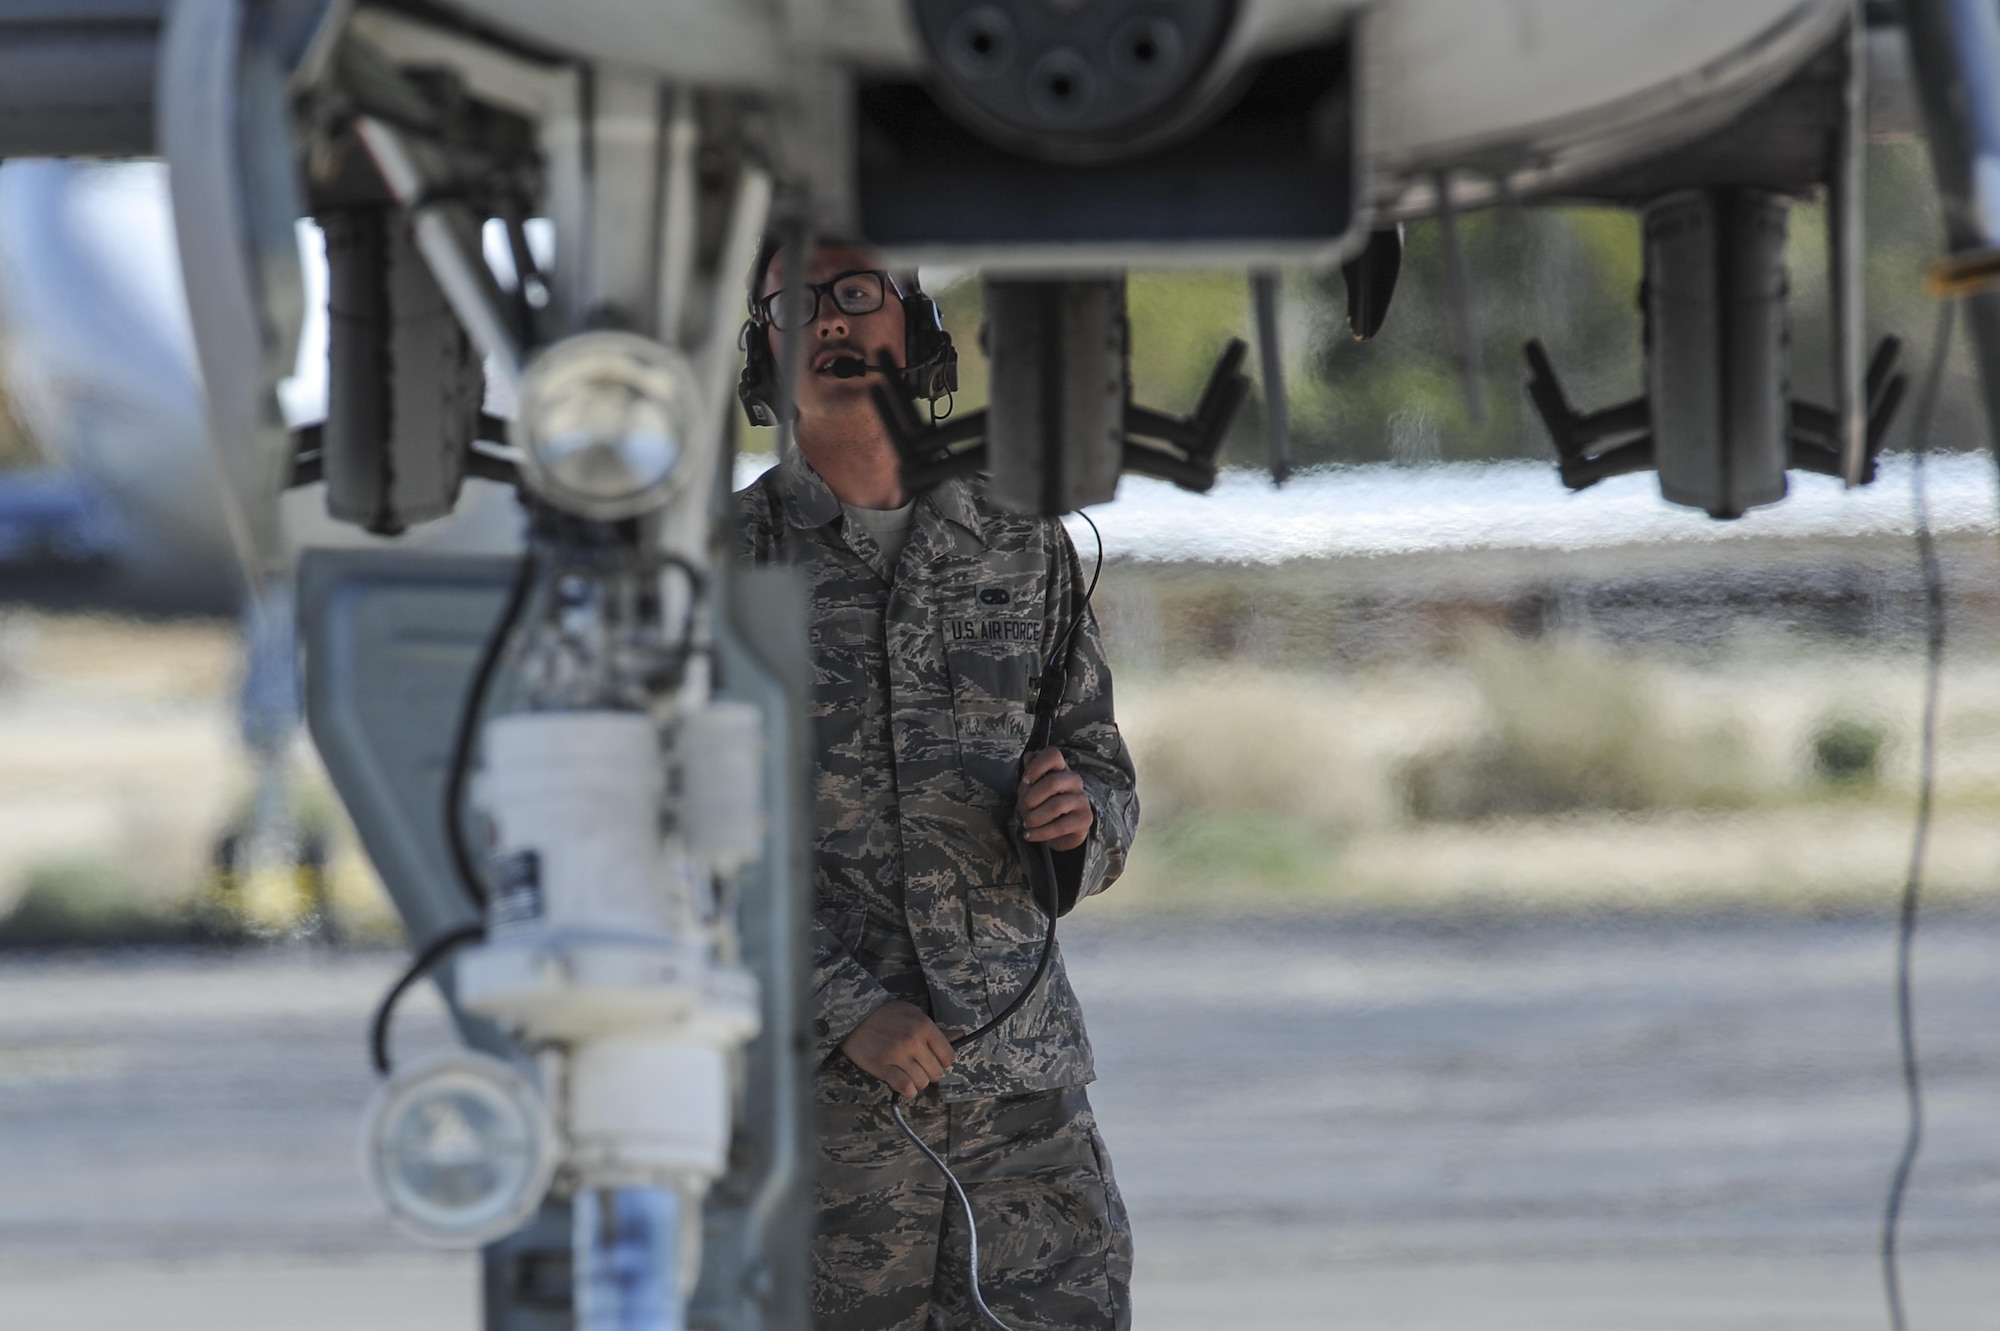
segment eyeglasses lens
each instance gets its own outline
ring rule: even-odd
[[[837,280],[832,289],[835,304],[844,314],[857,315],[872,313],[881,308],[884,300],[883,282],[880,274],[871,272],[847,275]]]
[[[882,274],[875,272],[844,274],[828,284],[810,284],[803,293],[796,288],[786,288],[765,297],[762,303],[766,321],[779,328],[788,330],[806,326],[818,320],[822,299],[831,294],[835,306],[841,313],[856,316],[873,313],[882,308],[885,298],[885,286]],[[798,298],[803,294],[813,297],[810,307],[800,310],[806,303]]]

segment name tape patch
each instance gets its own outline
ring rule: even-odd
[[[953,618],[946,621],[947,641],[954,644],[977,642],[1022,643],[1038,643],[1041,637],[1042,625],[1039,620],[1018,618]]]

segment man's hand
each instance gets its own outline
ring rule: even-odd
[[[873,1011],[844,1040],[839,1048],[856,1066],[885,1083],[906,1100],[912,1100],[925,1088],[938,1081],[954,1060],[954,1052],[944,1032],[918,1006],[894,999]]]
[[[1055,851],[1071,851],[1083,844],[1094,823],[1094,811],[1084,791],[1082,778],[1069,770],[1059,748],[1049,747],[1029,755],[1024,764],[1018,806],[1025,836],[1030,842],[1046,843]]]

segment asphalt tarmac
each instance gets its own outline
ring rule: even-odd
[[[1892,934],[1887,920],[1429,924],[1092,916],[1089,906],[1065,923],[1070,970],[1090,1017],[1101,1077],[1093,1093],[1138,1234],[1137,1325],[1145,1331],[1221,1328],[1872,1328],[1886,1326],[1875,1254],[1882,1193],[1903,1132],[1891,1000]],[[373,1083],[364,1047],[368,1013],[398,957],[277,952],[0,960],[0,1329],[194,1328],[204,1331],[469,1331],[477,1322],[470,1260],[419,1252],[376,1215],[354,1168],[354,1126]],[[1907,1288],[1913,1331],[1992,1327],[2000,1320],[2000,919],[1943,915],[1926,922],[1916,970],[1930,1132],[1906,1213]],[[406,1055],[447,1040],[441,1008],[426,994],[397,1029]]]

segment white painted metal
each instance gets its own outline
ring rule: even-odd
[[[1491,202],[1505,186],[1519,196],[1686,141],[1723,124],[1838,36],[1849,15],[1845,0],[1387,0],[1372,17],[1367,58],[1379,62],[1371,75],[1369,116],[1376,198],[1393,212],[1427,211],[1435,196],[1415,178],[1430,166],[1458,168],[1452,187],[1461,205]],[[1484,166],[1486,180],[1463,173]]]
[[[663,796],[659,745],[651,722],[641,713],[607,710],[516,714],[497,718],[485,727],[477,800],[493,822],[495,862],[530,853],[539,858],[538,904],[531,924],[501,926],[499,937],[523,929],[591,928],[654,935],[672,934],[683,921],[656,890],[660,856],[656,814]]]
[[[1377,0],[1246,0],[1223,56],[1225,70],[1319,39],[1362,14],[1370,194],[1397,216],[1434,208],[1433,171],[1452,166],[1460,207],[1490,202],[1507,189],[1519,195],[1557,186],[1586,172],[1665,149],[1719,126],[1837,37],[1849,14],[1845,0]],[[820,67],[918,72],[923,53],[900,0],[835,0],[804,20],[778,0],[722,6],[606,0],[553,7],[526,0],[460,0],[461,9],[560,49],[646,67],[664,76],[705,86],[761,87],[792,93]],[[1488,177],[1463,174],[1466,167],[1485,167]]]
[[[688,715],[681,723],[675,747],[681,770],[678,818],[692,854],[725,876],[760,856],[767,825],[762,807],[763,719],[759,708],[745,703],[712,702]]]
[[[569,1170],[599,1187],[660,1185],[669,1182],[698,1194],[725,1170],[731,1119],[725,1049],[642,1034],[616,1034],[578,1043],[568,1063],[566,1117]]]
[[[465,952],[457,966],[458,998],[466,1010],[498,1020],[533,1046],[559,1049],[563,1177],[573,1189],[671,1188],[694,1203],[726,1168],[731,1120],[730,1058],[760,1027],[754,977],[724,959],[735,955],[726,922],[712,917],[708,868],[688,852],[702,833],[662,836],[667,755],[652,716],[633,710],[519,712],[489,720],[483,732],[484,761],[475,796],[493,825],[495,876],[487,942]],[[740,839],[742,826],[760,827],[755,708],[748,724],[730,708],[709,722],[697,703],[681,734],[725,738],[740,750],[693,767],[716,778],[703,793],[725,835]],[[744,856],[735,840],[707,858],[740,861],[762,850],[753,837]],[[744,781],[729,765],[747,754],[752,779]]]

